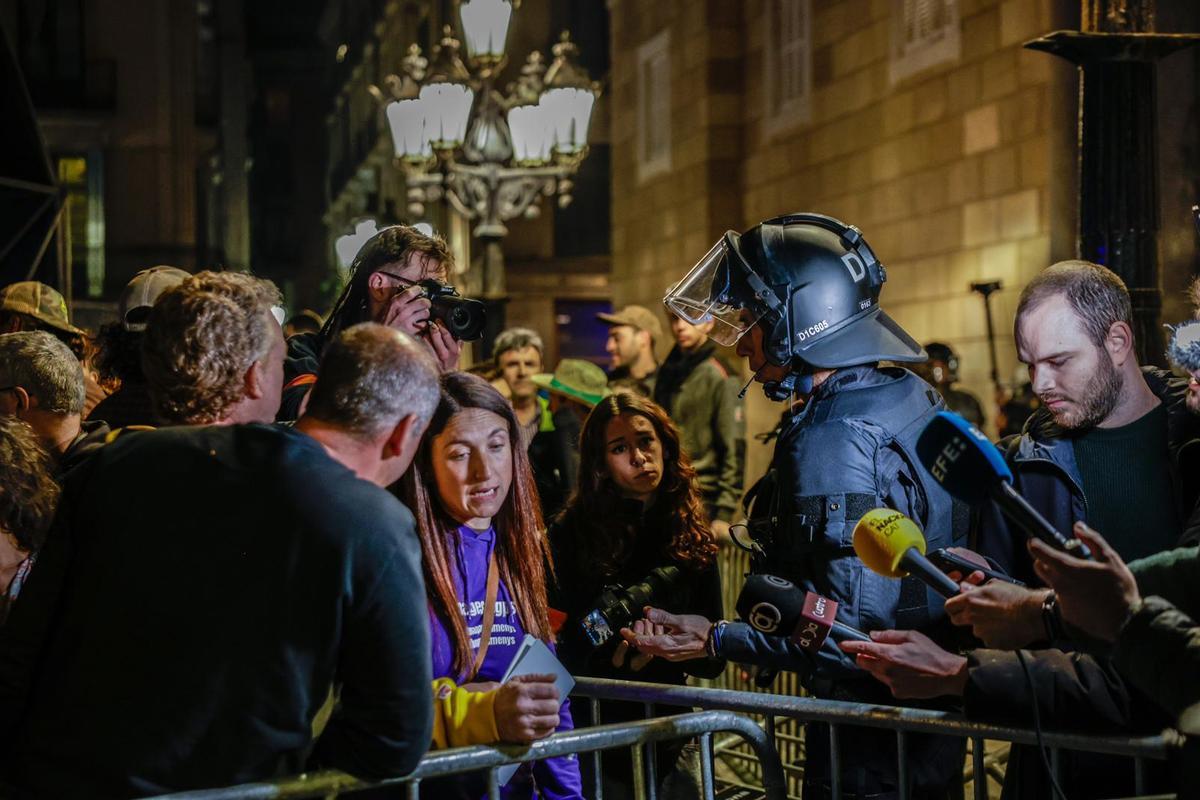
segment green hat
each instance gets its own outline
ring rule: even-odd
[[[31,317],[46,325],[73,334],[80,334],[84,332],[69,323],[66,303],[62,294],[45,284],[34,281],[24,281],[11,284],[0,290],[0,310],[18,313]]]
[[[607,384],[607,377],[601,368],[587,360],[567,358],[560,361],[553,374],[546,373],[534,375],[531,380],[539,387],[584,404],[590,408],[612,393]]]

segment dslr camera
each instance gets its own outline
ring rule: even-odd
[[[645,606],[654,604],[655,599],[674,596],[683,589],[682,573],[680,567],[667,566],[654,569],[642,582],[625,587],[617,585],[607,587],[597,600],[594,609],[585,615],[580,622],[585,638],[595,647],[600,646],[641,617]]]
[[[473,341],[481,338],[486,324],[486,308],[483,302],[473,299],[462,297],[455,288],[432,279],[426,279],[418,282],[424,296],[431,301],[432,306],[430,311],[431,319],[440,320],[455,339],[462,341]]]

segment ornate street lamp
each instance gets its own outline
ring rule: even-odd
[[[348,270],[364,244],[379,232],[378,222],[373,218],[367,217],[359,219],[356,223],[353,231],[338,237],[335,241],[335,252],[339,266],[344,270]],[[415,223],[412,227],[429,237],[434,234],[434,229],[430,223],[422,221]]]
[[[459,57],[460,44],[448,26],[428,63],[414,43],[401,63],[401,75],[388,75],[385,112],[393,140],[396,158],[406,175],[409,215],[420,218],[427,204],[444,200],[475,224],[474,232],[484,243],[483,297],[502,301],[506,292],[500,240],[508,233],[504,222],[519,216],[537,217],[540,197],[556,196],[562,208],[571,202],[572,178],[588,151],[587,138],[592,110],[600,89],[577,61],[578,51],[566,31],[552,50],[554,59],[548,69],[540,52],[530,52],[518,78],[501,93],[493,84],[507,61],[505,47],[510,22],[520,0],[465,0],[459,4],[460,21],[466,45],[466,63]]]
[[[378,232],[377,221],[372,218],[365,218],[356,223],[354,231],[338,237],[335,241],[335,251],[339,265],[345,270],[349,269],[362,246]]]

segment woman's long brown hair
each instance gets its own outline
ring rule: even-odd
[[[449,515],[437,492],[432,460],[432,440],[444,430],[452,417],[464,409],[482,409],[496,414],[506,421],[512,453],[512,485],[493,523],[496,538],[495,549],[500,576],[508,589],[525,631],[548,643],[553,636],[548,617],[546,580],[551,558],[543,531],[539,502],[527,453],[520,443],[517,421],[509,403],[486,380],[466,373],[454,372],[441,376],[441,399],[421,443],[413,468],[405,474],[402,484],[403,497],[416,517],[423,558],[422,563],[428,601],[448,632],[454,652],[453,667],[460,679],[468,674],[474,658],[454,583],[455,554],[452,546],[460,524]]]
[[[634,546],[633,536],[626,526],[613,524],[613,511],[622,505],[622,495],[610,476],[607,463],[607,427],[610,421],[623,414],[639,415],[650,421],[661,443],[663,452],[663,475],[648,515],[664,524],[663,529],[654,531],[663,537],[663,554],[699,570],[715,562],[718,548],[705,513],[689,457],[682,449],[678,430],[663,408],[651,400],[633,392],[618,391],[600,401],[589,414],[581,431],[579,483],[559,519],[571,517],[581,535],[574,543],[581,563],[595,563],[605,575],[613,575]]]

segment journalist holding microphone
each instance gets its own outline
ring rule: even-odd
[[[952,622],[970,628],[989,648],[957,655],[912,632],[879,632],[874,644],[848,643],[842,646],[900,697],[962,696],[967,716],[1023,724],[1034,722],[1033,707],[1044,724],[1087,730],[1159,729],[1181,711],[1177,703],[1141,703],[1139,687],[1154,696],[1163,688],[1142,686],[1118,646],[1116,659],[1079,653],[1061,619],[1097,636],[1088,619],[1119,616],[1106,624],[1120,627],[1127,611],[1105,601],[1103,592],[1084,603],[1076,593],[1058,596],[1042,584],[1112,572],[1121,559],[1147,555],[1133,567],[1182,560],[1160,552],[1178,543],[1194,542],[1198,521],[1193,475],[1200,406],[1194,323],[1177,330],[1170,351],[1171,359],[1193,377],[1189,385],[1160,371],[1140,370],[1133,355],[1129,296],[1120,280],[1105,268],[1083,262],[1066,262],[1050,268],[1025,287],[1015,323],[1020,352],[1045,402],[1016,441],[1002,444],[1018,490],[1062,537],[1077,536],[1092,553],[1092,561],[1067,555],[1041,541],[1029,543],[1002,521],[999,506],[981,505],[980,552],[1040,587],[1030,590],[995,581],[971,587],[945,605]],[[1064,789],[1073,796],[1119,796],[1132,790],[1133,764],[1127,759],[1064,753]],[[1051,790],[1040,756],[1026,748],[1014,748],[1005,780],[1006,796],[1044,796]],[[1148,619],[1156,613],[1131,594],[1122,601]],[[1024,657],[1010,649],[1041,643],[1044,648]],[[1105,531],[1108,543],[1088,533],[1088,527]]]

